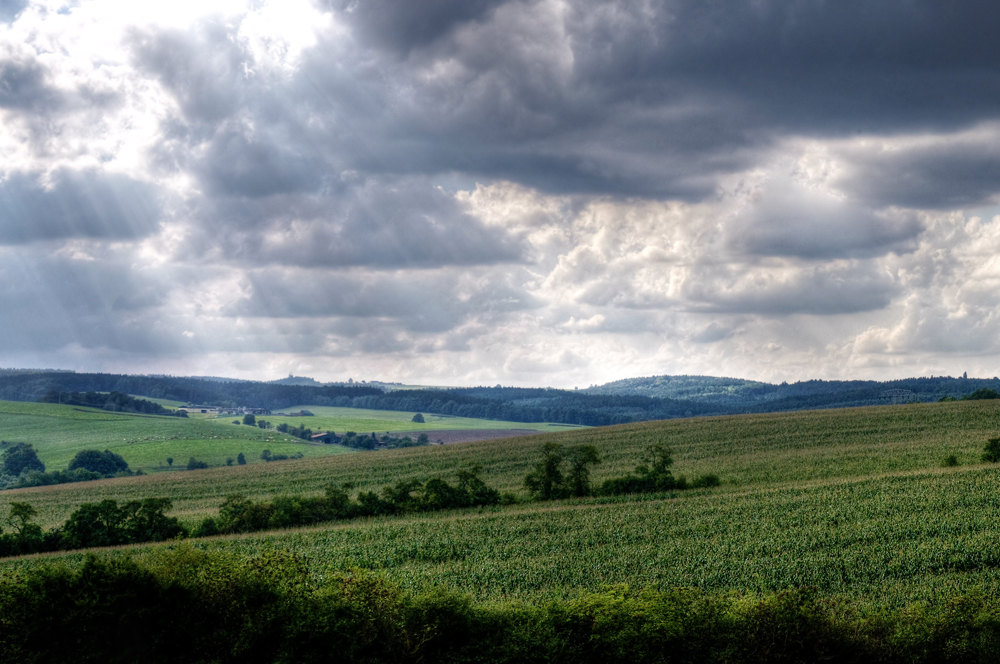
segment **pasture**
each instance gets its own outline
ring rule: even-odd
[[[120,413],[63,405],[0,401],[0,440],[31,443],[48,470],[65,469],[75,454],[84,449],[111,450],[122,455],[133,470],[140,468],[146,473],[170,470],[167,459],[174,458],[174,468],[183,467],[191,456],[214,465],[224,465],[229,457],[235,459],[241,451],[249,463],[263,463],[258,457],[265,448],[276,454],[294,455],[299,452],[308,457],[350,452],[347,448],[334,445],[313,445],[289,435],[231,423],[232,417],[227,421]]]
[[[650,442],[669,444],[674,451],[674,474],[718,473],[722,487],[658,495],[581,499],[334,523],[307,529],[193,540],[193,546],[250,554],[280,547],[302,554],[318,577],[354,566],[378,569],[408,589],[443,583],[490,602],[545,601],[621,583],[635,588],[688,586],[722,592],[763,593],[809,584],[826,595],[850,597],[880,605],[901,606],[971,593],[1000,594],[1000,518],[1000,466],[979,461],[986,438],[997,436],[1000,402],[982,401],[664,421],[465,444],[343,455],[236,468],[223,468],[3,492],[0,501],[26,501],[37,507],[45,526],[60,524],[79,503],[105,498],[172,497],[176,514],[189,524],[214,513],[225,494],[239,492],[260,501],[281,493],[319,493],[327,483],[353,482],[359,490],[377,489],[402,479],[444,476],[478,463],[489,485],[527,498],[521,482],[538,458],[543,442],[596,445],[604,460],[593,472],[594,483],[631,471]],[[4,561],[0,569],[10,571],[55,558],[73,563],[83,554],[66,553]],[[163,544],[107,552],[102,555],[153,555]],[[948,455],[956,455],[959,467],[942,466]]]

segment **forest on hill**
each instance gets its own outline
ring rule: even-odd
[[[660,376],[628,379],[580,390],[507,387],[437,388],[387,391],[371,384],[317,385],[182,377],[80,373],[62,371],[0,372],[0,400],[37,401],[50,392],[118,392],[135,396],[228,406],[243,406],[275,410],[303,404],[383,410],[410,411],[452,416],[519,422],[551,422],[595,426],[694,416],[791,411],[937,401],[943,398],[960,398],[982,389],[1000,391],[1000,378],[928,377],[883,381],[830,381],[816,380],[776,384],[730,378],[698,376]]]

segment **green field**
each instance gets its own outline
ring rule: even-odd
[[[214,465],[224,465],[228,457],[235,458],[242,451],[249,463],[263,463],[258,457],[265,448],[273,453],[291,455],[301,452],[309,457],[350,452],[347,448],[334,445],[313,445],[289,435],[216,420],[116,413],[64,405],[0,401],[0,440],[31,443],[48,470],[65,469],[76,452],[87,449],[110,449],[122,455],[132,468],[150,472],[170,470],[166,458],[173,458],[176,466],[183,467],[191,456]]]
[[[547,432],[565,431],[570,429],[585,428],[575,425],[512,422],[423,414],[425,419],[423,424],[412,422],[414,412],[370,410],[362,409],[302,405],[281,409],[280,412],[293,413],[305,410],[313,413],[315,417],[296,417],[262,416],[275,425],[286,423],[292,426],[304,426],[316,432],[331,431],[342,434],[348,431],[380,434],[395,432],[414,432],[440,430],[520,429]],[[233,416],[218,416],[232,422]]]
[[[490,486],[526,497],[521,484],[545,441],[596,444],[605,461],[593,471],[595,483],[633,469],[644,447],[656,441],[674,448],[675,472],[692,476],[713,471],[722,477],[722,487],[637,498],[595,498],[365,520],[300,530],[196,540],[195,546],[251,553],[278,547],[302,553],[318,576],[354,566],[380,569],[408,589],[441,582],[489,601],[523,600],[536,602],[619,584],[641,587],[693,586],[715,591],[766,592],[809,584],[825,594],[896,606],[974,592],[1000,597],[1000,467],[978,461],[987,438],[999,435],[1000,402],[983,401],[676,420],[570,431],[558,434],[320,458],[2,492],[0,500],[32,502],[46,527],[61,523],[78,504],[103,498],[172,497],[176,514],[189,524],[214,513],[225,494],[236,491],[261,500],[280,493],[317,493],[329,482],[355,481],[359,489],[378,488],[401,479],[446,476],[475,462]],[[72,553],[9,560],[0,568],[10,570],[52,559],[79,560],[82,554]],[[105,554],[124,555],[174,545],[149,545]],[[942,467],[949,454],[958,457],[959,467]]]

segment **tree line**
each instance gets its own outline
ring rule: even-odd
[[[502,496],[481,479],[479,466],[457,472],[455,485],[439,477],[425,481],[405,480],[384,488],[381,492],[361,491],[353,500],[348,493],[352,485],[328,486],[323,495],[316,497],[280,495],[267,502],[254,502],[239,494],[228,495],[220,506],[218,517],[206,517],[192,532],[166,513],[172,506],[170,498],[150,498],[122,503],[109,499],[81,505],[61,526],[45,531],[33,521],[38,511],[27,502],[12,502],[6,522],[9,533],[0,528],[0,557],[63,550],[152,542],[188,537],[204,537],[228,533],[241,533],[308,525],[331,521],[500,504]]]
[[[136,413],[187,417],[187,413],[183,411],[172,411],[154,402],[144,399],[136,398],[114,390],[108,394],[93,391],[87,392],[63,392],[51,390],[40,398],[38,402],[89,407],[116,412]]]

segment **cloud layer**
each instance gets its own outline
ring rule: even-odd
[[[989,32],[1000,16],[993,2],[965,2],[960,10],[929,0],[824,3],[765,0],[741,5],[690,0],[510,0],[204,2],[149,8],[110,0],[71,3],[0,2],[0,307],[32,313],[4,326],[0,364],[272,377],[292,371],[330,380],[364,377],[451,384],[514,383],[569,386],[653,373],[709,373],[769,379],[999,373],[996,205],[1000,198],[1000,50]]]

